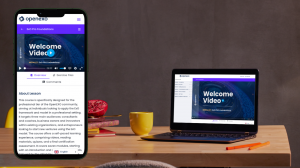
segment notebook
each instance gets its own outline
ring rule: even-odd
[[[204,142],[213,142],[230,143],[255,138],[258,130],[258,89],[259,71],[256,69],[174,69],[172,72],[171,108],[170,121],[170,132],[147,136],[141,138],[145,140],[185,141]]]
[[[100,137],[115,136],[116,134],[117,133],[106,129],[100,128],[99,127],[97,131],[97,129],[93,129],[91,132],[89,129],[88,136],[89,137]]]

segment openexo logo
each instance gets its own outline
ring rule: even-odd
[[[25,20],[31,22],[32,21],[46,21],[49,19],[46,17],[26,17],[26,19],[24,19],[24,18],[22,15],[20,18],[19,16],[19,20],[22,22]]]
[[[31,51],[29,51],[30,56],[46,56],[53,57],[55,54],[54,48],[55,50],[59,49],[59,50],[63,47],[60,45],[47,45],[39,44],[41,45],[33,44],[29,44],[29,47]],[[43,50],[47,49],[47,51],[41,51],[41,49]]]
[[[21,22],[24,21],[24,17],[22,16],[20,17],[19,18],[19,19]]]

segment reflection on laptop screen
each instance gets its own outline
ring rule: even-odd
[[[174,123],[195,123],[218,124],[245,124],[254,125],[255,104],[255,75],[223,75],[211,74],[207,75],[203,74],[175,74],[174,107]]]

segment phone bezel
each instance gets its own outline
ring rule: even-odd
[[[87,29],[88,31],[87,24],[88,24],[87,20],[87,16],[85,12],[83,10],[79,9],[22,9],[18,11],[17,11],[14,17],[14,72],[14,107],[17,107],[17,57],[17,49],[16,51],[17,45],[17,18],[19,14],[37,14],[41,17],[61,17],[62,14],[82,14],[84,15],[85,25],[85,69],[84,73],[85,79],[85,85],[84,89],[85,95],[85,108],[84,115],[85,113],[84,136],[85,136],[84,141],[84,150],[83,154],[27,154],[18,154],[17,149],[17,141],[16,137],[17,127],[17,118],[16,114],[17,108],[14,108],[14,152],[17,157],[21,159],[50,159],[54,160],[73,159],[81,159],[86,156],[86,155],[88,151],[88,144],[87,127],[88,123],[87,118],[88,118],[87,111],[87,93],[88,95],[87,88],[88,84],[87,82],[88,76],[87,78],[88,72],[88,60],[87,43],[88,39],[87,38],[88,34]],[[42,15],[38,14],[42,13]]]

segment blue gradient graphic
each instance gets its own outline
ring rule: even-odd
[[[84,67],[81,69],[84,69],[85,62],[84,58],[85,50],[85,34],[17,34],[18,41],[17,48],[17,67],[35,68],[58,67]],[[30,56],[29,51],[33,51],[33,49],[30,49],[29,44],[44,45],[61,45],[62,49],[54,49],[55,54],[52,56]],[[51,71],[47,69],[40,69],[34,70],[34,69],[30,71]],[[48,49],[36,49],[37,51],[39,50],[46,53]]]
[[[198,81],[193,81],[193,90],[192,113],[192,119],[203,119],[236,120],[254,120],[254,113],[255,107],[254,109],[255,97],[255,82],[235,82],[213,81],[209,82],[209,81],[202,82]],[[233,97],[224,97],[208,96],[204,96],[203,91],[218,92],[224,92],[233,93]],[[221,99],[221,103],[204,103],[203,98],[208,98]]]

